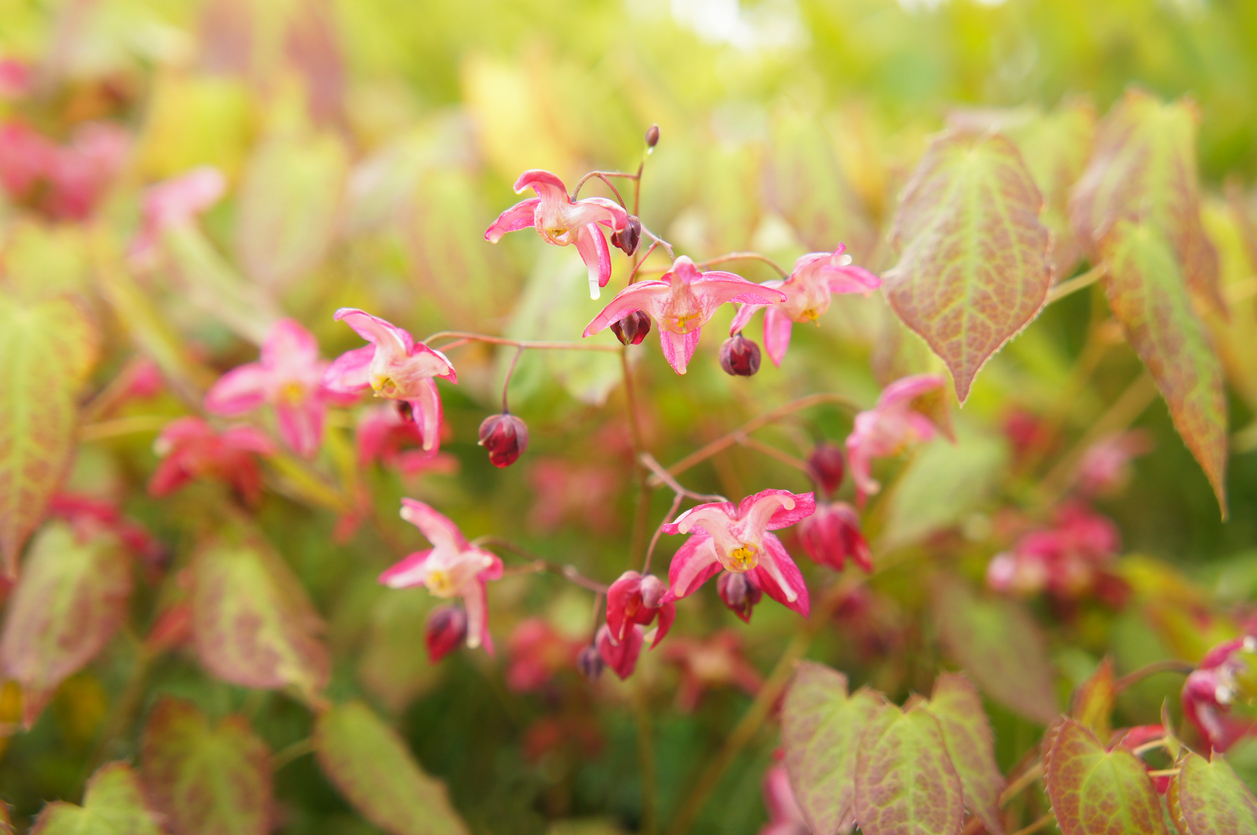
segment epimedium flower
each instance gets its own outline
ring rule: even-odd
[[[732,273],[717,271],[700,272],[691,259],[681,255],[659,280],[637,282],[622,290],[612,301],[585,329],[583,335],[588,337],[639,311],[647,313],[658,325],[663,353],[669,363],[678,374],[684,374],[698,343],[702,327],[722,304],[730,302],[770,305],[784,300],[785,295],[777,290],[753,283]]]
[[[880,279],[866,269],[852,265],[852,256],[845,254],[845,245],[840,243],[833,253],[809,253],[798,258],[788,278],[765,282],[762,286],[778,289],[786,297],[781,304],[766,307],[763,322],[764,346],[773,364],[779,367],[788,349],[794,323],[814,322],[829,309],[832,295],[859,293],[867,296],[882,285]],[[739,310],[730,327],[731,337],[743,330],[763,303],[747,303]]]
[[[143,200],[141,225],[129,248],[128,255],[134,265],[145,266],[151,264],[163,235],[167,230],[191,225],[198,215],[215,204],[226,191],[226,179],[220,170],[211,166],[199,166],[181,175],[165,180],[146,189]]]
[[[663,650],[666,661],[679,667],[681,680],[677,695],[678,709],[688,713],[696,709],[708,689],[735,686],[753,697],[764,683],[761,674],[744,658],[742,642],[737,633],[726,628],[704,639],[677,637]]]
[[[611,584],[607,592],[606,617],[612,639],[617,642],[626,640],[629,632],[635,624],[645,627],[658,620],[651,645],[654,649],[667,633],[675,617],[675,603],[665,600],[667,586],[654,575],[643,576],[635,571],[629,570]]]
[[[694,507],[661,529],[669,535],[691,534],[674,556],[669,571],[670,588],[668,599],[685,598],[722,569],[737,574],[747,573],[749,580],[771,598],[805,616],[810,612],[808,592],[801,573],[781,542],[771,531],[793,525],[815,512],[813,493],[796,494],[783,490],[766,490],[745,498],[736,507],[730,502],[708,503]]]
[[[442,406],[434,378],[439,377],[457,384],[457,377],[453,366],[442,353],[414,340],[410,333],[385,320],[355,308],[341,308],[334,316],[335,321],[343,321],[370,344],[347,352],[331,362],[324,373],[322,384],[334,394],[358,394],[370,389],[377,397],[408,402],[413,419],[422,434],[424,451],[434,455],[438,448],[442,414]]]
[[[503,567],[498,557],[469,543],[454,523],[425,503],[403,497],[401,517],[417,527],[433,546],[429,549],[413,553],[381,573],[378,580],[391,588],[425,587],[435,596],[444,599],[461,597],[466,611],[466,645],[473,649],[483,644],[487,652],[493,655],[493,644],[487,628],[488,618],[485,582],[501,578]]]
[[[628,213],[615,201],[599,197],[590,197],[572,201],[562,181],[554,173],[532,168],[521,175],[513,187],[517,194],[531,188],[537,193],[536,197],[525,199],[503,212],[484,234],[487,241],[497,243],[505,233],[533,227],[547,243],[562,246],[575,245],[587,268],[591,299],[600,298],[600,288],[608,283],[612,270],[610,251],[601,225],[617,233],[626,229],[630,221]]]
[[[1184,715],[1214,750],[1222,754],[1242,738],[1257,735],[1257,720],[1252,711],[1257,702],[1257,637],[1247,635],[1223,643],[1210,650],[1186,680],[1181,695]]]
[[[1025,595],[1046,591],[1059,600],[1072,600],[1091,592],[1116,592],[1120,580],[1108,574],[1107,567],[1116,557],[1121,547],[1120,535],[1112,521],[1075,502],[1067,502],[1056,510],[1050,527],[1030,530],[1018,539],[1011,550],[997,555],[987,567],[987,584],[997,591]]]
[[[174,420],[165,427],[154,444],[154,450],[162,459],[148,482],[149,495],[160,497],[170,494],[195,479],[207,476],[223,480],[233,487],[246,504],[256,505],[261,499],[261,475],[254,455],[275,455],[276,449],[270,438],[254,427],[241,425],[230,427],[219,433],[200,417],[190,416]]]
[[[507,412],[487,417],[480,425],[478,444],[488,450],[490,463],[499,468],[504,468],[514,463],[527,448],[529,437],[527,427],[523,420]]]
[[[630,627],[622,640],[617,641],[612,638],[610,627],[603,623],[596,633],[595,644],[599,657],[610,667],[621,680],[626,680],[634,671],[645,641],[643,627],[635,624]]]
[[[507,687],[516,692],[533,692],[543,690],[559,672],[571,668],[578,660],[580,653],[586,645],[584,640],[574,640],[560,633],[545,618],[533,617],[520,622],[514,629],[507,642],[508,665],[505,675]]]
[[[464,609],[456,605],[440,606],[432,611],[425,624],[425,644],[429,660],[433,665],[466,641],[468,629],[468,619]]]
[[[838,571],[842,571],[848,556],[867,573],[872,571],[872,553],[861,531],[858,516],[854,507],[844,502],[834,502],[817,505],[815,513],[800,522],[798,529],[799,541],[806,553],[816,562]]]
[[[362,411],[357,422],[355,438],[359,466],[365,467],[375,461],[409,476],[424,472],[448,474],[458,471],[458,459],[443,453],[433,454],[422,450],[423,434],[411,417],[411,406],[405,400],[391,404],[366,408]]]
[[[717,579],[717,592],[725,606],[744,622],[749,623],[754,607],[762,600],[763,592],[750,578],[749,573],[740,573],[722,572]]]
[[[870,471],[872,458],[895,456],[911,444],[931,440],[941,430],[929,418],[912,408],[914,399],[944,387],[945,382],[941,376],[933,374],[920,374],[903,378],[892,383],[884,389],[873,409],[860,412],[855,417],[853,430],[846,441],[849,468],[857,489],[858,500],[862,504],[865,498],[880,491],[881,484],[873,479]]]
[[[759,835],[809,835],[811,831],[799,806],[790,782],[786,766],[778,761],[766,771],[763,778],[762,789],[765,807],[770,820],[759,830]]]

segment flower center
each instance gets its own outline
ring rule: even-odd
[[[379,397],[392,398],[396,392],[396,384],[389,376],[383,375],[379,375],[372,378],[371,383],[375,396]]]
[[[676,315],[669,317],[670,321],[670,325],[669,329],[676,333],[683,334],[687,333],[692,329],[692,325],[696,319],[699,319],[701,314],[698,312],[680,315]]]
[[[758,561],[757,557],[759,549],[755,544],[743,543],[728,553],[730,563],[729,570],[739,573],[747,571],[755,567]]]
[[[280,388],[279,395],[281,401],[286,404],[291,405],[299,404],[305,398],[305,387],[300,381],[289,381]]]
[[[430,592],[436,596],[446,598],[454,596],[457,590],[452,578],[448,572],[441,570],[435,570],[429,572],[425,581],[425,584]]]
[[[571,230],[566,227],[543,227],[539,229],[542,236],[547,242],[558,245],[568,245],[572,243],[571,236]]]

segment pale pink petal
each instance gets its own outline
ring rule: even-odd
[[[315,455],[319,450],[322,440],[326,408],[324,404],[313,397],[304,402],[295,404],[281,403],[276,404],[275,410],[280,437],[288,447],[301,456],[309,458]]]
[[[522,173],[514,185],[514,189],[517,194],[531,187],[538,195],[543,200],[568,202],[569,200],[564,184],[557,176],[548,171],[540,169],[530,169]]]
[[[771,306],[766,309],[763,321],[764,329],[763,337],[765,350],[775,366],[780,367],[788,348],[791,338],[793,322],[781,309]]]
[[[319,347],[314,336],[299,323],[291,319],[284,319],[275,323],[271,328],[261,348],[261,363],[268,368],[302,368],[318,363]]]
[[[919,374],[902,378],[892,383],[885,388],[879,397],[877,403],[877,408],[882,409],[900,403],[906,403],[935,389],[939,389],[945,387],[945,381],[941,376],[934,374]]]
[[[578,225],[601,224],[614,231],[620,231],[628,225],[628,213],[615,200],[599,197],[589,197],[574,202],[565,212],[565,219],[574,226]]]
[[[699,341],[702,328],[697,328],[685,334],[677,334],[659,327],[662,351],[666,360],[678,374],[684,375]]]
[[[219,378],[205,395],[204,405],[206,410],[213,414],[228,416],[239,415],[259,407],[265,402],[269,387],[269,375],[260,363],[250,363],[236,367]]]
[[[333,360],[323,373],[322,385],[334,395],[346,395],[357,394],[370,388],[370,367],[375,351],[375,346],[371,344],[348,351]]]
[[[223,443],[228,446],[239,450],[256,453],[262,455],[274,455],[277,451],[275,444],[265,433],[255,427],[244,425],[238,425],[227,428],[220,436]]]
[[[427,575],[425,563],[434,550],[428,549],[423,551],[412,553],[387,569],[378,576],[378,582],[392,588],[405,588],[423,585]]]
[[[423,343],[417,343],[412,347],[408,363],[411,373],[418,374],[428,377],[439,377],[455,384],[458,382],[456,372],[450,360],[440,351],[429,347]]]
[[[853,481],[857,488],[858,503],[862,506],[865,498],[869,495],[873,495],[880,491],[881,484],[871,477],[871,461],[861,437],[858,433],[852,433],[846,440],[847,457],[849,470]]]
[[[937,428],[933,422],[923,414],[914,411],[910,411],[903,416],[912,433],[915,437],[915,441],[927,441],[933,439],[937,433]]]
[[[355,308],[341,308],[334,315],[334,321],[343,321],[364,339],[375,344],[377,348],[398,356],[407,356],[414,344],[413,337],[406,331],[381,318]]]
[[[720,571],[722,567],[718,560],[713,539],[705,533],[695,533],[679,548],[672,560],[669,570],[669,596],[674,599],[685,597],[692,593],[705,582]]]
[[[439,446],[441,424],[443,415],[442,406],[435,380],[429,378],[421,382],[418,392],[419,396],[408,401],[412,408],[413,419],[421,434],[423,451],[429,454],[435,454]]]
[[[661,281],[644,281],[632,284],[621,291],[615,297],[590,323],[583,332],[583,336],[587,337],[608,327],[636,310],[643,310],[658,322],[660,313],[671,293],[669,285]]]
[[[690,282],[690,288],[708,317],[715,308],[722,304],[733,301],[755,304],[774,304],[786,300],[785,294],[774,288],[752,282],[732,273],[717,271],[705,272]]]
[[[436,549],[449,550],[460,552],[468,547],[468,542],[455,524],[450,520],[425,503],[408,498],[402,498],[401,518],[417,527]]]
[[[827,285],[830,292],[834,294],[842,294],[859,293],[867,295],[881,286],[881,279],[864,268],[852,265],[824,269],[823,273],[827,279]]]
[[[483,580],[478,579],[465,587],[463,599],[467,614],[468,632],[466,641],[469,648],[476,648],[482,645],[490,656],[494,655],[493,641],[488,629],[487,596]]]
[[[687,533],[702,531],[713,538],[719,549],[727,553],[741,547],[741,541],[732,531],[735,511],[730,503],[709,503],[692,508],[676,520],[676,530],[680,533]]]
[[[504,570],[504,566],[500,558],[490,552],[477,549],[472,549],[480,556],[488,559],[488,565],[477,574],[478,579],[482,581],[488,581],[500,579],[503,575]]]
[[[497,243],[505,233],[515,231],[534,226],[536,209],[540,202],[540,198],[527,198],[516,204],[502,213],[498,218],[486,231],[485,238],[492,243]]]
[[[611,256],[606,239],[596,223],[583,226],[576,233],[575,245],[588,270],[588,278],[591,299],[598,299],[600,295],[600,288],[607,284],[612,274]]]
[[[150,496],[160,498],[174,492],[192,480],[193,474],[185,468],[180,453],[173,452],[159,462],[148,482],[147,489]]]
[[[700,516],[708,512],[715,512],[723,515],[723,519],[726,524],[735,519],[738,509],[730,502],[711,502],[694,507],[679,516],[672,522],[663,524],[661,529],[664,534],[673,535],[688,533],[693,529],[696,514]],[[720,518],[712,516],[708,518]],[[684,522],[688,519],[689,523]]]
[[[744,519],[755,517],[756,531],[762,522],[765,530],[777,530],[794,525],[815,512],[815,501],[813,493],[795,494],[789,491],[769,489],[743,499],[739,506],[738,517]]]
[[[776,601],[806,617],[810,614],[810,601],[807,587],[800,571],[778,538],[772,534],[766,534],[763,541],[765,548],[765,555],[752,573],[763,592]]]
[[[791,274],[792,276],[801,274],[813,269],[817,269],[825,264],[829,263],[835,253],[821,252],[803,254],[796,261]]]
[[[700,278],[702,274],[691,259],[687,256],[677,257],[668,272],[663,279],[681,285],[687,285]],[[733,275],[729,273],[717,273],[721,275]]]
[[[743,304],[739,308],[731,323],[729,331],[731,337],[744,330],[751,320],[755,312],[765,306],[756,304]]]

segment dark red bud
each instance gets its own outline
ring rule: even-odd
[[[828,495],[836,491],[843,481],[845,469],[843,450],[840,446],[823,440],[815,448],[807,463],[816,481]]]
[[[641,239],[642,231],[642,225],[638,217],[634,215],[629,215],[628,222],[624,229],[615,232],[610,236],[611,244],[621,249],[628,255],[632,256],[636,252]]]
[[[759,369],[761,361],[761,355],[759,347],[756,343],[744,338],[740,333],[724,341],[720,349],[719,358],[722,369],[727,373],[734,376],[753,376]]]
[[[589,645],[580,652],[577,659],[577,666],[582,675],[590,681],[596,681],[600,676],[604,667],[604,662],[595,646]]]
[[[648,575],[641,580],[640,591],[643,605],[648,608],[656,608],[660,606],[663,597],[668,590],[667,585],[657,577],[653,575]]]
[[[660,131],[657,124],[652,124],[645,134],[645,140],[647,147],[653,149],[658,143],[660,136]]]
[[[467,632],[467,616],[462,608],[455,606],[442,606],[433,611],[426,622],[425,641],[429,658],[432,663],[438,662],[447,654],[461,645],[465,641]]]
[[[745,622],[749,622],[753,607],[761,601],[763,595],[762,590],[752,583],[744,573],[721,572],[717,582],[717,588],[718,594],[727,607]]]
[[[644,311],[636,310],[611,325],[610,328],[622,344],[626,345],[633,344],[640,344],[650,331],[651,327],[651,319]]]
[[[521,419],[507,413],[487,417],[479,427],[479,444],[489,452],[489,460],[496,467],[503,468],[513,464],[526,449],[528,442],[528,429]]]

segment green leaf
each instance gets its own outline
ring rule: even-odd
[[[314,739],[317,756],[325,774],[368,821],[394,835],[464,835],[469,831],[450,805],[444,785],[424,773],[415,762],[402,740],[365,705],[354,702],[333,708],[319,717]]]
[[[814,835],[832,835],[842,830],[853,818],[857,749],[862,733],[884,707],[884,701],[870,691],[863,689],[848,697],[846,676],[821,664],[802,661],[797,664],[794,679],[786,695],[782,711],[782,744],[785,750],[785,761],[797,801]]]
[[[965,402],[975,377],[987,360],[1040,312],[1052,281],[1051,234],[1038,219],[1044,200],[1014,145],[1000,135],[948,132],[932,141],[903,194],[895,216],[891,242],[902,252],[899,263],[882,277],[889,304],[906,325],[923,338],[951,370],[958,400]]]
[[[214,541],[198,550],[190,567],[192,589],[191,596],[194,642],[202,663],[212,674],[228,682],[256,688],[272,689],[291,685],[315,703],[329,678],[330,662],[326,648],[318,637],[323,625],[300,584],[286,564],[261,541],[245,537],[240,542]]]
[[[132,585],[130,560],[112,537],[97,537],[80,544],[69,527],[61,522],[52,522],[39,534],[7,606],[0,638],[0,668],[6,676],[20,683],[23,691],[23,722],[30,728],[62,681],[84,666],[102,650],[125,619]]]
[[[855,780],[855,813],[863,835],[955,835],[962,823],[964,810],[961,781],[948,754],[940,724],[936,718],[920,706],[906,712],[889,704],[866,730],[860,741]]]
[[[1205,328],[1195,314],[1178,265],[1165,235],[1148,223],[1136,225],[1120,220],[1105,241],[1104,249],[1108,264],[1105,287],[1111,309],[1125,331],[1126,337],[1152,375],[1169,408],[1174,425],[1204,471],[1216,495],[1224,520],[1227,515],[1225,476],[1227,461],[1227,410],[1222,368]]]
[[[987,830],[994,835],[1002,835],[1003,831],[999,816],[999,796],[1005,784],[995,760],[993,734],[978,692],[964,675],[943,672],[936,680],[931,698],[925,708],[940,724],[948,753],[961,781],[965,805],[981,819]]]
[[[1071,716],[1102,739],[1108,739],[1111,732],[1111,717],[1117,694],[1112,657],[1106,656],[1092,675],[1080,685],[1074,696],[1071,711]]]
[[[273,797],[270,752],[242,716],[230,716],[212,728],[207,718],[189,702],[164,697],[152,708],[141,746],[141,771],[149,797],[175,835],[266,835],[271,829]]]
[[[1054,672],[1047,654],[1046,641],[1038,625],[1020,604],[1003,598],[979,598],[959,579],[943,577],[935,585],[933,601],[934,619],[939,630],[941,643],[991,698],[1027,717],[1043,724],[1052,722],[1060,713],[1053,698]]]
[[[1224,757],[1215,753],[1211,761],[1188,751],[1178,763],[1179,773],[1173,778],[1171,809],[1175,822],[1185,835],[1240,835],[1257,832],[1257,799],[1236,774]]]
[[[1166,835],[1160,800],[1142,762],[1131,752],[1119,747],[1108,753],[1087,729],[1072,719],[1065,719],[1059,729],[1045,763],[1045,781],[1053,812],[1063,835]]]
[[[19,555],[26,540],[41,521],[47,504],[67,470],[73,448],[77,409],[75,399],[97,358],[100,340],[94,324],[79,306],[62,298],[29,305],[0,292],[0,407],[0,549],[4,562],[4,575],[11,579],[17,576]]]
[[[30,835],[162,835],[162,830],[148,806],[138,779],[130,767],[123,763],[107,763],[95,772],[88,782],[82,807],[63,802],[50,803],[39,816]],[[0,832],[7,831],[0,823]]]

